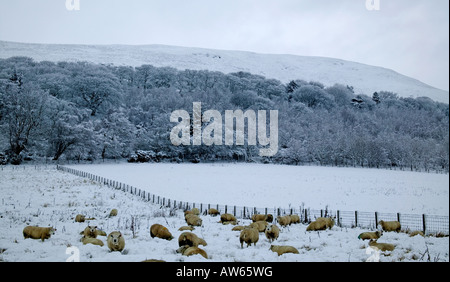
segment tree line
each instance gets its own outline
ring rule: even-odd
[[[96,64],[85,62],[38,62],[26,57],[13,57],[0,60],[0,163],[20,164],[24,161],[90,161],[112,159],[127,159],[131,161],[171,161],[178,162],[241,161],[301,165],[308,164],[408,169],[449,171],[449,105],[433,101],[428,97],[404,98],[388,90],[371,93],[355,93],[351,85],[325,86],[317,81],[305,81],[300,78],[286,83],[245,72],[225,73],[203,70],[178,70],[173,68],[144,65],[137,67]],[[174,146],[170,141],[169,135],[174,124],[170,122],[170,113],[180,109],[191,111],[193,102],[201,102],[203,108],[221,111],[237,109],[246,110],[279,110],[279,151],[274,157],[260,157],[258,146]]]

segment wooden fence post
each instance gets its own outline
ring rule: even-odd
[[[425,214],[422,214],[422,220],[423,226],[423,230],[424,236],[426,233],[426,222],[425,218],[426,218]]]
[[[339,227],[343,227],[341,226],[340,217],[340,213],[338,209],[337,211],[337,224]]]
[[[355,227],[359,226],[358,225],[358,218],[357,217],[358,213],[359,212],[355,211]]]
[[[375,230],[377,228],[378,222],[378,212],[375,212]]]

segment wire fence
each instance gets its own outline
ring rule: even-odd
[[[221,213],[229,213],[240,219],[249,219],[255,214],[272,214],[274,217],[295,214],[299,215],[301,223],[309,223],[319,217],[334,217],[336,225],[341,227],[377,229],[377,224],[380,220],[387,221],[399,221],[403,230],[418,231],[422,231],[426,234],[437,234],[445,236],[449,235],[449,216],[418,214],[390,213],[376,212],[329,210],[314,210],[303,206],[284,208],[262,208],[245,206],[225,205],[202,203],[186,202],[162,197],[136,187],[87,172],[57,165],[57,169],[66,172],[82,177],[88,178],[92,180],[137,196],[148,202],[166,207],[187,210],[194,208],[198,208],[201,214],[206,215],[209,208],[215,208]]]

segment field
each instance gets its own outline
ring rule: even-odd
[[[334,261],[342,262],[353,261],[359,262],[378,257],[368,246],[368,242],[359,240],[357,235],[368,230],[359,228],[343,228],[335,226],[330,230],[318,232],[306,232],[306,224],[296,224],[282,229],[279,239],[272,244],[295,246],[300,254],[287,254],[280,256],[269,250],[271,244],[261,232],[257,245],[241,249],[239,241],[239,232],[231,231],[232,226],[218,223],[220,218],[202,215],[203,225],[192,231],[209,244],[203,248],[208,254],[208,260],[198,255],[188,257],[175,253],[178,246],[177,238],[181,233],[178,228],[185,225],[183,211],[170,209],[154,205],[128,193],[108,187],[102,184],[59,171],[52,167],[27,166],[9,167],[0,170],[0,261],[65,261],[72,255],[65,252],[69,246],[78,248],[80,261],[141,261],[147,259],[159,259],[176,262],[205,261],[223,262]],[[214,190],[218,193],[214,198],[223,197],[224,202],[232,201],[236,204],[265,204],[280,205],[292,204],[299,194],[285,195],[277,198],[275,194],[270,194],[270,181],[280,187],[288,190],[289,183],[299,181],[306,172],[293,174],[291,179],[279,174],[295,168],[281,166],[273,168],[275,175],[269,175],[260,165],[186,165],[181,173],[174,164],[133,165],[101,165],[89,166],[89,171],[100,175],[110,173],[118,178],[120,174],[128,179],[117,179],[139,187],[143,184],[154,192],[180,199],[190,194],[184,194],[189,187],[196,198],[203,197],[204,201],[212,200]],[[429,212],[448,215],[448,175],[422,174],[411,174],[403,172],[392,172],[406,175],[402,179],[386,177],[378,183],[371,182],[367,175],[359,180],[348,180],[347,194],[335,194],[349,196],[333,202],[333,196],[319,202],[309,202],[313,197],[302,191],[304,197],[299,197],[308,205],[328,205],[334,208],[343,207],[354,209],[361,205],[365,210],[372,209],[376,205],[360,204],[365,198],[351,190],[353,183],[370,183],[364,190],[368,198],[376,195],[374,187],[388,186],[390,178],[393,184],[378,193],[381,198],[399,194],[410,199],[421,198],[425,201],[414,212]],[[385,232],[379,241],[396,245],[395,251],[379,254],[380,261],[449,261],[449,237],[410,237],[405,233]],[[80,233],[89,223],[74,223],[74,217],[79,213],[95,219],[88,222],[108,233],[117,230],[121,231],[126,241],[125,249],[122,253],[109,251],[106,246],[82,245]],[[58,230],[50,239],[43,241],[23,238],[22,231],[26,225],[53,226]],[[339,184],[338,178],[334,178],[328,168],[310,168],[310,183],[316,196],[324,192],[316,186],[320,179],[329,184]],[[155,223],[164,224],[176,239],[169,241],[149,237],[150,226]],[[227,197],[217,192],[224,184],[241,191],[256,187],[262,183],[267,183],[258,191],[239,193]],[[405,181],[404,187],[410,187],[411,183],[418,183],[407,194],[404,189],[392,190],[396,186],[400,187]],[[145,174],[132,174],[128,167],[147,170]],[[311,172],[319,169],[324,169],[327,180]],[[392,209],[397,210],[401,208],[410,211],[412,206],[395,204]],[[342,169],[338,175],[355,174],[354,169]],[[180,178],[171,178],[169,173],[163,174],[171,167]],[[120,212],[116,217],[108,217],[109,212],[114,207]],[[214,173],[219,168],[227,173],[226,177]],[[251,220],[241,219],[239,224],[248,225]],[[192,191],[192,188],[206,187],[200,190]],[[265,197],[273,197],[266,203]],[[355,201],[344,203],[348,198]],[[73,166],[80,170],[84,166]],[[357,176],[365,170],[358,170]],[[253,185],[249,183],[260,180]],[[105,237],[99,237],[105,242]]]

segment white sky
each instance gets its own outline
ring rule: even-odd
[[[35,43],[100,44],[158,44],[231,50],[240,50],[257,52],[332,57],[389,68],[441,89],[449,91],[449,0],[380,0],[380,11],[370,11],[366,9],[366,0],[80,0],[80,11],[68,11],[65,4],[66,0],[0,0],[0,40]]]

